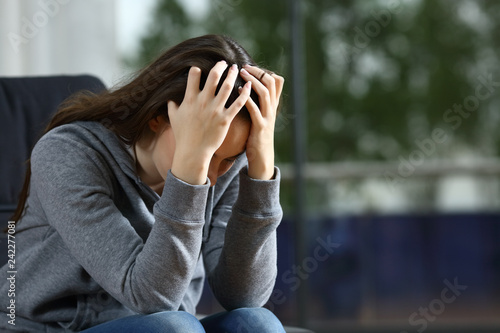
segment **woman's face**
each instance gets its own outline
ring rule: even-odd
[[[231,124],[226,137],[222,144],[212,157],[209,167],[208,176],[212,186],[216,184],[217,178],[221,176],[228,171],[233,164],[236,158],[245,151],[247,141],[250,131],[251,123],[247,120],[236,117]],[[166,180],[166,172],[171,169],[175,150],[175,140],[172,128],[167,122],[160,117],[160,125],[163,129],[156,135],[156,139],[153,147],[152,156],[153,163],[158,173]]]

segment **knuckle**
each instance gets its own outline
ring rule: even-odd
[[[207,77],[207,82],[211,81],[214,82],[219,82],[220,79],[222,75],[222,73],[215,71],[211,71],[209,74],[208,79]]]
[[[225,116],[227,117],[222,117],[224,118],[220,119],[220,124],[225,127],[230,125],[231,121],[229,118],[230,117]]]
[[[214,75],[218,77],[222,76],[223,71],[224,73],[225,68],[221,66],[217,66],[216,64],[210,71],[210,75]]]
[[[275,73],[272,73],[273,78],[275,78],[275,80],[280,81],[284,81],[284,78],[281,76]]]
[[[275,80],[271,75],[266,75],[263,77],[263,81],[268,84],[274,84]]]
[[[235,100],[231,106],[231,108],[234,108],[239,110],[240,109],[244,106],[244,101],[242,100]]]
[[[270,94],[269,90],[266,89],[263,93],[263,96],[262,96],[266,102],[270,101]]]
[[[225,80],[221,86],[221,90],[227,91],[231,91],[233,88],[233,84],[232,84],[226,80],[226,82]]]

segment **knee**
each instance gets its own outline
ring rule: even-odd
[[[161,332],[190,333],[205,332],[202,325],[197,318],[189,313],[182,311],[163,311],[165,312],[160,312],[149,315],[151,324],[156,327],[161,327]]]
[[[271,333],[284,332],[283,326],[279,319],[269,310],[265,308],[240,308],[232,311],[231,312],[234,316],[238,318],[238,332],[254,332],[256,328],[260,332],[269,332]]]

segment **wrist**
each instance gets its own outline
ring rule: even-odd
[[[271,180],[274,176],[274,158],[271,158],[266,161],[261,159],[255,158],[251,160],[249,158],[248,171],[248,176],[253,179],[262,180]]]
[[[173,158],[171,169],[171,173],[177,178],[191,185],[201,185],[206,184],[210,160],[208,154],[193,152],[185,153],[181,150],[176,149]]]

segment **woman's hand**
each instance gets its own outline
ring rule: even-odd
[[[248,175],[252,178],[256,179],[269,180],[274,176],[274,132],[277,110],[284,83],[284,78],[273,73],[269,73],[257,67],[247,65],[241,71],[241,75],[247,82],[251,82],[253,89],[259,97],[260,110],[252,99],[248,98],[245,104],[251,116],[252,124],[246,148],[246,152],[248,160]]]
[[[201,75],[201,70],[196,67],[192,67],[189,72],[185,96],[180,106],[170,100],[168,104],[168,113],[175,140],[175,151],[172,163],[171,171],[177,178],[194,185],[205,184],[211,159],[215,152],[222,144],[228,132],[231,122],[250,97],[251,83],[245,84],[238,98],[226,110],[225,105],[231,93],[238,75],[238,69],[236,65],[231,66],[227,76],[217,94],[215,92],[221,77],[228,65],[224,60],[214,66],[209,74],[203,90],[199,90]]]

